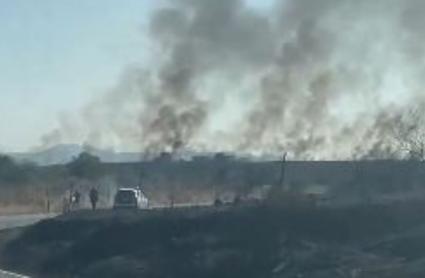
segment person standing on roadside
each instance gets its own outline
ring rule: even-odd
[[[72,208],[74,209],[78,209],[79,207],[81,196],[80,192],[77,190],[75,190],[74,194],[73,192],[72,201]]]
[[[93,187],[90,191],[89,193],[90,203],[91,201],[92,210],[96,210],[96,206],[98,201],[98,191],[97,189]]]

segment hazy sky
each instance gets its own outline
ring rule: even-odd
[[[57,125],[58,115],[63,112],[76,111],[97,94],[101,93],[114,84],[125,67],[137,63],[144,64],[150,57],[145,31],[150,12],[157,5],[162,1],[152,0],[14,0],[0,0],[0,64],[1,70],[0,79],[1,109],[0,130],[0,151],[21,151],[36,145],[40,136]],[[250,4],[261,7],[272,1],[250,0]]]

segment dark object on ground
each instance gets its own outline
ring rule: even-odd
[[[216,200],[215,198],[214,205],[214,206],[219,207],[223,205],[223,201],[219,198],[217,198]]]

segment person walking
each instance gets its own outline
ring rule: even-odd
[[[92,208],[92,210],[96,210],[96,206],[98,201],[98,193],[97,189],[93,187],[90,191],[89,195]]]

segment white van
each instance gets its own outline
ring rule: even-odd
[[[140,188],[120,188],[117,192],[114,199],[114,204],[113,208],[116,209],[126,208],[135,209],[146,209],[149,207],[149,203],[148,199],[145,195]]]

